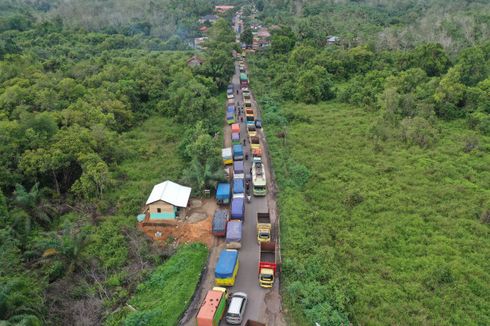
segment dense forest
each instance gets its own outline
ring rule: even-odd
[[[175,324],[193,293],[200,272],[207,259],[207,250],[204,246],[176,249],[172,242],[163,248],[155,246],[136,230],[135,219],[153,185],[168,178],[189,184],[197,193],[222,176],[217,133],[221,132],[219,101],[223,98],[222,91],[233,71],[233,60],[230,54],[234,44],[234,35],[228,21],[221,19],[210,28],[206,52],[199,54],[205,62],[198,68],[189,68],[186,62],[194,53],[177,51],[172,37],[137,31],[127,32],[125,24],[134,18],[129,14],[116,30],[88,23],[92,28],[81,28],[82,21],[67,25],[66,20],[77,15],[93,2],[8,1],[0,4],[0,250],[0,323],[34,325],[72,325],[79,324],[138,325],[142,323],[160,324],[171,316]],[[174,282],[163,289],[162,301],[147,302],[152,293],[151,280],[175,276]],[[209,4],[196,8],[193,3],[169,2],[184,15],[193,12],[197,15],[209,9]],[[188,266],[188,274],[176,272],[175,264]],[[136,314],[126,307],[128,302],[139,310]],[[108,2],[96,2],[105,8]]]
[[[281,219],[282,271],[284,302],[290,313],[291,325],[339,325],[348,323],[370,325],[404,324],[411,325],[482,325],[490,323],[489,307],[490,215],[489,187],[490,183],[490,46],[489,40],[490,6],[484,1],[259,1],[254,2],[258,12],[253,20],[263,20],[271,27],[272,43],[270,49],[248,56],[251,84],[261,105],[279,190],[278,195]],[[328,44],[327,35],[339,37],[335,44]]]

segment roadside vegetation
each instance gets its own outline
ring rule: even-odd
[[[203,268],[205,267],[207,261],[208,251],[204,245],[200,244],[183,245],[163,264],[156,268],[148,279],[137,287],[136,293],[129,302],[131,309],[127,307],[122,311],[114,315],[108,320],[107,325],[119,325],[125,314],[124,325],[177,325],[181,316],[185,311],[195,290]]]
[[[257,1],[258,17],[273,26],[270,49],[248,57],[251,86],[260,103],[279,190],[278,194],[281,219],[282,271],[284,303],[290,312],[290,324],[301,325],[379,324],[480,325],[489,323],[489,229],[490,139],[489,44],[483,34],[446,34],[452,42],[424,43],[428,30],[413,29],[412,22],[426,19],[441,9],[441,2],[429,1],[427,10],[406,9],[401,2],[371,4],[370,0],[353,5],[347,1],[330,6],[324,0],[302,5],[296,1],[282,7],[271,1]],[[488,28],[488,6],[478,3],[450,3],[457,11],[443,18],[448,21],[430,35],[441,35],[446,28],[458,26],[463,16],[471,17],[466,22],[483,22],[482,32]],[[381,40],[393,27],[400,31],[408,28],[413,33],[403,46],[388,46]],[[356,25],[344,17],[346,13],[373,23]],[[326,41],[327,35],[337,35],[340,41],[329,46]],[[389,20],[397,20],[396,27]],[[289,16],[292,22],[284,23]]]
[[[137,286],[159,275],[176,248],[173,243],[157,248],[137,229],[135,217],[155,183],[170,179],[192,186],[196,193],[213,186],[213,181],[222,177],[218,141],[223,119],[219,113],[223,87],[234,69],[230,54],[233,34],[226,20],[219,20],[210,30],[208,52],[199,54],[205,63],[197,69],[189,68],[186,62],[194,53],[181,51],[168,51],[168,40],[141,33],[129,34],[114,30],[109,33],[100,29],[76,29],[26,2],[11,1],[0,5],[0,222],[0,320],[10,324],[109,324],[119,316],[134,294],[145,297]],[[184,309],[198,281],[197,275],[206,260],[203,247],[198,246],[185,249],[177,257],[191,257],[187,266],[194,274],[177,273],[174,280],[188,286],[179,297],[173,297],[173,304]],[[157,305],[173,295],[175,289],[162,288],[161,296],[154,299]],[[197,257],[184,253],[195,248]],[[151,306],[137,307],[142,314]]]

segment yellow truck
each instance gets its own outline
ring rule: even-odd
[[[218,286],[233,286],[235,282],[237,273],[239,268],[238,251],[235,249],[225,249],[221,251],[215,270],[215,284]]]
[[[257,219],[256,223],[257,231],[257,240],[259,244],[263,242],[270,242],[272,237],[272,226],[269,212],[264,213],[260,212],[257,212]]]

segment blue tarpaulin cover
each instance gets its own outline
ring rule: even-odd
[[[233,146],[233,152],[234,156],[243,156],[243,149],[242,145],[236,145],[238,144],[234,145]]]
[[[240,178],[237,178],[233,180],[233,193],[235,194],[239,194],[244,193],[244,179]]]
[[[229,183],[219,183],[217,188],[216,197],[218,199],[225,199],[230,197],[231,188]]]
[[[234,113],[235,111],[235,110],[234,106],[228,106],[227,108],[227,112],[231,112]]]
[[[241,241],[242,233],[242,221],[236,220],[231,220],[228,224],[226,232],[226,242],[239,242]]]
[[[231,218],[239,219],[243,219],[244,211],[244,198],[234,198],[232,199],[231,210]]]
[[[229,121],[229,119],[234,119],[234,113],[232,112],[227,112],[226,117]]]
[[[234,173],[238,174],[240,173],[244,173],[244,165],[243,161],[235,161],[233,164],[234,169]]]
[[[234,269],[238,259],[238,250],[226,250],[226,249],[221,252],[216,266],[215,273],[215,278],[227,278],[232,277]]]

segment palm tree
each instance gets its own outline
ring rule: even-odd
[[[20,184],[16,184],[15,189],[15,202],[17,206],[25,211],[34,222],[42,226],[48,226],[51,222],[52,218],[56,213],[56,211],[52,205],[44,197],[42,192],[39,188],[39,183],[35,183],[29,191],[26,190],[24,186]]]
[[[33,326],[42,325],[41,315],[43,300],[42,296],[39,291],[36,291],[35,281],[25,276],[13,276],[15,277],[3,278],[0,283],[0,324],[4,325],[3,321],[6,321],[5,325],[31,325]]]

